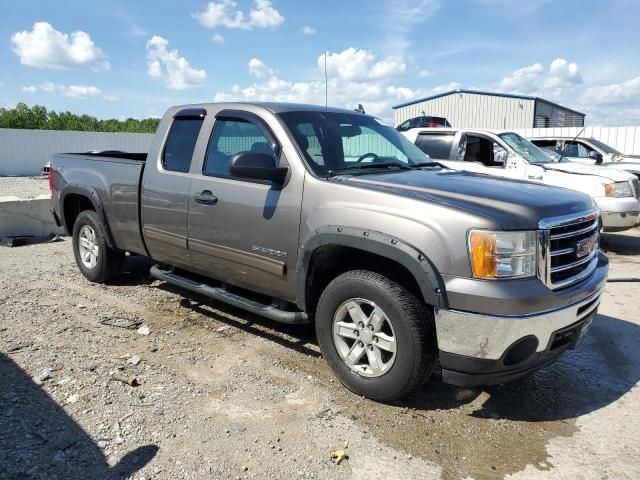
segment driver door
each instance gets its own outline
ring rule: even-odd
[[[204,157],[200,159],[198,173],[192,177],[189,205],[188,240],[189,249],[194,266],[203,274],[231,284],[281,298],[287,298],[292,289],[290,284],[296,276],[289,274],[295,271],[303,178],[291,171],[291,177],[281,188],[277,188],[268,181],[234,177],[230,172],[230,159],[240,152],[256,152],[273,155],[280,166],[287,165],[286,158],[272,149],[274,135],[255,117],[235,118],[227,115],[216,118]]]

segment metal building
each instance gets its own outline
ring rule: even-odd
[[[453,127],[501,129],[557,127],[584,127],[585,114],[538,97],[458,89],[405,103],[393,107],[393,119],[396,126],[409,119],[420,116],[430,116],[445,117]]]

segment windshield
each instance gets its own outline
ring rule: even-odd
[[[431,158],[406,139],[403,135],[381,121],[368,115],[317,111],[296,111],[282,113],[278,115],[283,121],[303,153],[311,169],[318,175],[322,176],[340,171],[375,170],[376,164],[382,168],[406,168],[412,166],[421,166],[433,164]]]
[[[517,134],[512,132],[499,134],[499,137],[509,145],[514,151],[520,155],[530,163],[535,164],[540,164],[553,163],[556,161],[541,149],[529,141]]]
[[[592,144],[597,148],[603,151],[608,154],[615,155],[623,155],[621,152],[606,144],[598,140],[590,138],[588,141]]]

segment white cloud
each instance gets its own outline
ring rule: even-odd
[[[206,80],[206,71],[192,68],[189,63],[184,57],[180,56],[176,49],[169,50],[167,49],[169,42],[165,38],[158,36],[154,36],[146,43],[147,53],[147,61],[148,73],[152,78],[163,79],[167,88],[174,90],[182,90],[200,85]]]
[[[59,93],[65,96],[73,98],[84,99],[92,97],[100,96],[102,93],[100,89],[94,86],[80,85],[68,85],[56,84],[47,81],[42,83],[40,86],[31,85],[22,87],[22,92],[33,93],[40,91],[48,93]],[[105,99],[112,98],[105,95]]]
[[[513,93],[528,94],[557,98],[562,95],[565,91],[583,82],[578,66],[575,62],[570,63],[566,60],[562,58],[557,58],[551,62],[547,71],[541,63],[536,63],[519,69],[515,71],[510,75],[502,79],[497,85],[497,89],[503,92]]]
[[[212,40],[214,43],[218,43],[221,44],[225,43],[225,38],[221,35],[217,33],[213,35]]]
[[[203,26],[209,28],[225,27],[231,29],[242,29],[249,30],[255,28],[276,28],[284,22],[284,17],[274,8],[269,0],[254,0],[253,7],[249,10],[248,14],[242,11],[237,9],[237,2],[232,0],[209,1],[205,10],[191,15]]]
[[[312,27],[313,26],[306,25],[305,27],[304,25],[300,31],[303,35],[307,35],[307,36],[316,34],[316,28]]]
[[[94,86],[76,85],[71,85],[67,86],[61,85],[59,88],[62,94],[69,97],[82,99],[101,95],[101,90]]]
[[[432,90],[417,90],[391,84],[391,78],[399,70],[404,72],[405,68],[390,60],[375,63],[375,56],[369,51],[350,48],[327,56],[327,68],[330,72],[328,84],[328,99],[330,105],[351,109],[361,102],[367,112],[389,119],[391,115],[391,106],[415,98],[431,94]],[[323,104],[325,99],[324,66],[324,55],[320,55],[317,62],[316,78],[309,81],[291,81],[280,78],[273,70],[258,59],[254,58],[249,62],[249,72],[258,78],[255,82],[247,86],[234,85],[229,91],[216,93],[214,101],[274,101]]]
[[[400,57],[389,57],[379,62],[375,62],[375,55],[371,52],[367,50],[350,47],[341,52],[335,53],[327,53],[326,58],[326,68],[328,77],[337,77],[342,80],[353,81],[361,81],[369,79],[383,79],[406,74],[406,65]],[[317,64],[320,69],[324,70],[325,55],[323,54],[318,57]]]
[[[88,33],[81,31],[77,31],[69,35],[56,30],[47,22],[35,22],[31,31],[21,31],[12,35],[11,40],[13,50],[20,59],[21,64],[38,68],[55,69],[65,69],[85,66],[97,70],[103,69],[108,70],[110,65],[101,49],[95,45]]]
[[[610,126],[618,125],[636,125],[640,123],[640,76],[625,81],[603,85],[590,86],[578,97],[578,109],[587,113],[587,117],[590,124],[602,124]]]
[[[248,65],[250,74],[251,74],[259,78],[262,78],[274,75],[274,71],[265,64],[260,60],[256,58],[251,58]]]
[[[420,69],[418,73],[418,76],[422,78],[428,77],[428,76],[432,75],[432,72],[426,69]]]
[[[601,106],[604,105],[609,106],[628,105],[640,106],[640,77],[636,77],[620,83],[613,83],[608,85],[594,86],[587,88],[580,97],[580,102],[584,104],[589,104]]]
[[[545,80],[545,88],[568,88],[575,85],[584,83],[576,62],[569,63],[564,58],[557,58],[550,63],[549,75]]]
[[[532,93],[538,89],[541,85],[541,81],[544,73],[544,68],[540,63],[536,63],[529,66],[521,68],[515,71],[510,75],[502,79],[497,87],[502,91],[506,92],[527,93]]]
[[[41,90],[50,93],[55,91],[56,89],[56,85],[51,82],[47,81],[48,82],[44,82],[40,87]]]

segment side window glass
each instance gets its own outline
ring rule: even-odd
[[[433,159],[449,160],[451,149],[453,144],[454,136],[449,134],[442,135],[426,134],[422,134],[417,137],[415,144],[419,148]]]
[[[246,152],[264,153],[273,156],[275,159],[275,154],[269,144],[267,139],[255,124],[241,120],[216,120],[208,148],[206,161],[203,169],[203,173],[213,175],[230,176],[230,162],[232,157],[239,153]]]
[[[576,143],[577,142],[566,142],[565,145],[564,151],[564,155],[568,157],[577,157],[579,156],[578,147]]]
[[[593,150],[581,143],[577,143],[577,147],[578,155],[581,158],[588,158],[590,153]]]
[[[189,171],[197,139],[203,122],[203,118],[176,118],[171,125],[163,153],[162,162],[164,169],[171,171],[186,173]]]

